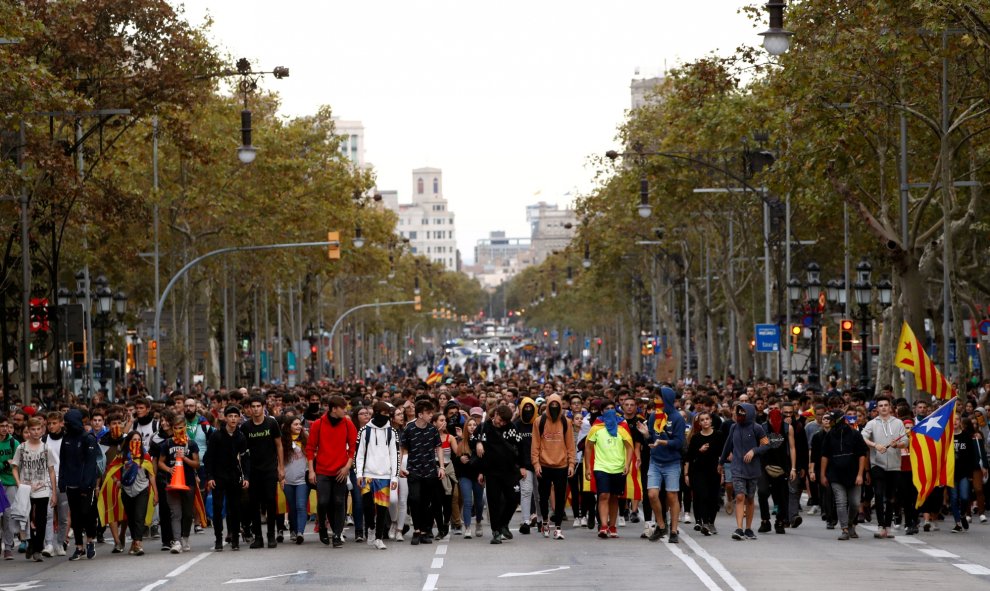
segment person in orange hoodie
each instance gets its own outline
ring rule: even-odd
[[[554,513],[552,518],[554,524],[553,539],[562,541],[564,537],[561,528],[563,519],[568,479],[573,476],[576,463],[576,450],[574,437],[568,432],[572,428],[564,415],[560,396],[555,393],[547,398],[546,412],[533,425],[531,449],[531,458],[538,484],[540,512],[542,517],[544,537],[550,537],[549,519],[549,495],[552,487],[554,494]]]

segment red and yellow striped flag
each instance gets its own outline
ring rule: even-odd
[[[910,436],[911,446],[910,455],[914,485],[918,493],[916,507],[921,507],[931,492],[938,486],[954,487],[954,473],[955,455],[954,442],[956,397],[949,402],[944,404],[917,424],[912,430]]]
[[[939,400],[947,400],[957,395],[955,389],[936,367],[921,345],[908,324],[904,322],[894,360],[896,366],[912,373],[915,377],[915,384],[919,390],[929,393]]]

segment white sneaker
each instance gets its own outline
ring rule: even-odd
[[[626,523],[626,521],[624,517],[620,516],[618,516],[617,521],[617,526],[621,527],[625,527]]]
[[[354,525],[354,523],[353,519],[351,515],[347,515],[346,518],[345,524],[348,526]]]
[[[182,551],[187,552],[191,551],[191,546],[190,546],[188,537],[184,537],[181,539],[182,543]]]
[[[683,523],[688,524],[692,523],[692,518],[690,513],[685,512],[682,521]]]
[[[397,532],[394,539],[397,542],[402,542],[404,541],[404,537],[402,533],[401,532]]]
[[[389,530],[388,535],[389,540],[394,540],[397,532],[397,528],[395,524],[393,523]]]
[[[812,506],[807,509],[806,511],[806,515],[813,516],[818,514],[819,512],[819,508],[816,504],[816,506]]]
[[[180,554],[182,551],[182,547],[181,542],[176,540],[171,543],[170,548],[170,554]]]
[[[52,557],[54,553],[54,549],[52,545],[46,545],[42,551],[41,554],[45,557]]]
[[[554,531],[553,535],[553,539],[556,540],[561,540],[565,539],[562,531],[558,526]]]
[[[54,547],[56,557],[57,556],[64,556],[66,555],[66,551],[63,545],[59,544]]]
[[[387,548],[383,540],[379,539],[375,539],[373,544],[376,549],[382,550],[386,550]]]
[[[985,524],[988,522],[987,517],[985,514],[981,514],[979,517],[979,519],[980,523]]]
[[[470,527],[468,527],[464,529],[463,535],[463,539],[472,539],[472,531]]]
[[[375,542],[379,541],[369,536],[367,540],[367,544],[370,546],[373,545],[377,547],[377,545]]]
[[[580,527],[586,527],[588,522],[588,520],[587,516],[583,516],[585,517],[581,517],[580,523]]]
[[[482,538],[484,533],[483,528],[481,522],[477,522],[475,526],[474,537],[478,538]]]
[[[574,528],[578,528],[581,527],[581,518],[576,518],[574,521],[573,526]]]

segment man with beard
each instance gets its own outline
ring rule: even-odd
[[[544,537],[550,537],[549,522],[549,496],[552,487],[554,494],[554,508],[553,521],[555,528],[553,534],[554,540],[563,540],[564,536],[561,529],[561,524],[563,520],[567,486],[567,479],[573,476],[576,462],[575,440],[570,431],[568,420],[563,416],[561,400],[559,394],[551,394],[547,400],[547,412],[534,424],[531,435],[531,460],[538,483],[538,492],[540,513],[543,524],[542,530]]]
[[[187,438],[196,443],[200,452],[200,458],[205,457],[207,449],[209,437],[214,430],[207,419],[198,413],[198,401],[192,397],[187,397],[184,401],[183,407]],[[205,469],[201,462],[197,472],[199,478],[201,494],[204,499],[207,495],[206,484],[207,480]],[[204,529],[197,523],[195,527],[195,533],[201,533]]]

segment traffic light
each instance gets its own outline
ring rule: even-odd
[[[852,351],[853,337],[853,321],[848,319],[842,319],[840,322],[840,351],[845,352]]]
[[[419,295],[415,295],[414,298],[414,309],[417,313],[418,312],[422,310],[421,300],[421,296]]]
[[[802,334],[803,330],[800,325],[792,325],[790,330],[791,336],[791,351],[793,352],[797,350],[798,340],[799,336]]]
[[[156,340],[150,340],[148,347],[148,367],[157,367],[158,345]]]
[[[328,231],[327,242],[333,243],[328,246],[328,258],[331,260],[340,260],[340,252],[339,231]]]

